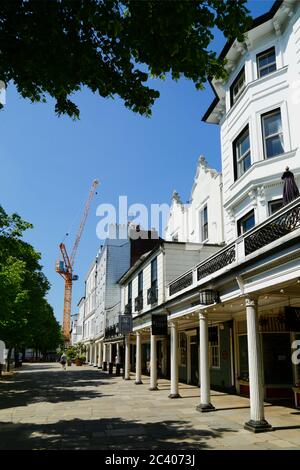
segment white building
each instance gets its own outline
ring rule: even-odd
[[[161,240],[157,247],[142,256],[121,278],[119,282],[122,287],[121,304],[121,313],[133,315],[134,330],[140,342],[140,368],[137,372],[136,382],[141,383],[141,372],[149,372],[150,366],[150,350],[153,354],[153,344],[150,348],[152,314],[165,314],[166,288],[173,279],[192,267],[196,263],[204,260],[221,249],[219,245],[188,243]],[[168,369],[167,356],[169,347],[165,337],[161,341],[155,342],[155,355],[160,365],[161,374],[168,376]],[[135,371],[135,344],[131,346],[130,358],[128,352],[125,367],[125,378],[129,378],[130,369]],[[193,282],[193,277],[184,278],[184,286],[179,278],[173,288],[174,293],[179,289],[187,289]],[[157,376],[151,373],[151,387],[156,387]],[[129,336],[127,336],[127,349],[130,350]],[[152,363],[156,361],[153,355]]]
[[[121,309],[121,289],[118,281],[141,254],[152,249],[159,241],[157,233],[152,231],[147,232],[147,238],[143,238],[146,233],[138,228],[132,228],[128,230],[140,232],[141,238],[123,238],[127,233],[127,227],[118,226],[111,227],[114,238],[107,238],[101,247],[86,277],[84,307],[83,334],[82,338],[87,348],[87,360],[90,364],[107,369],[107,364],[112,364],[117,356],[121,361],[123,340],[116,330]]]
[[[243,45],[235,41],[226,44],[221,55],[227,59],[231,74],[226,82],[211,80],[217,96],[203,118],[206,122],[220,125],[221,139],[224,229],[225,247],[180,274],[167,284],[161,283],[166,292],[158,294],[156,304],[148,306],[148,297],[143,293],[143,303],[147,299],[147,306],[134,314],[132,335],[128,335],[125,362],[128,379],[130,360],[136,370],[136,383],[140,383],[143,360],[142,344],[150,341],[150,390],[155,390],[157,385],[159,345],[170,341],[170,352],[162,353],[162,358],[170,356],[171,398],[179,398],[178,380],[200,384],[200,402],[197,410],[203,412],[214,411],[210,393],[210,386],[250,396],[250,419],[245,425],[246,429],[256,432],[269,431],[271,427],[264,415],[264,400],[293,399],[293,386],[299,382],[300,366],[291,361],[292,342],[300,337],[300,197],[296,195],[282,207],[283,187],[282,175],[287,165],[293,171],[299,188],[300,166],[300,114],[299,110],[300,36],[300,3],[294,0],[275,1],[271,10],[254,21]],[[199,209],[201,213],[202,194],[195,208],[194,224],[190,225],[189,212],[193,204],[184,207],[176,193],[166,233],[169,239],[173,239],[172,248],[177,245],[176,240],[190,240],[191,235],[202,236],[203,228],[199,222]],[[136,295],[139,270],[148,268],[147,293],[151,287],[148,276],[157,253],[153,252],[120,279],[124,286],[123,303],[131,304]],[[161,338],[154,333],[155,315],[164,315],[168,323],[169,334]],[[191,256],[186,250],[182,255],[172,255],[171,262]],[[136,344],[136,353],[130,358],[129,342]],[[161,258],[166,257],[164,244]],[[201,195],[201,182],[196,185]],[[162,279],[165,271],[160,267]]]
[[[281,177],[286,165],[292,170],[299,185],[300,179],[300,155],[299,142],[300,114],[299,110],[300,100],[300,57],[299,2],[292,0],[286,0],[279,6],[280,2],[275,2],[274,6],[266,17],[260,17],[254,21],[254,27],[247,33],[245,44],[234,42],[225,46],[221,54],[228,62],[229,79],[224,83],[213,79],[212,84],[217,96],[204,116],[203,121],[220,125],[224,202],[225,240],[227,244],[240,235],[244,230],[262,222],[270,215],[280,208],[282,203],[282,184]]]
[[[207,162],[204,156],[200,156],[198,162],[196,173],[193,184],[189,204],[183,204],[178,193],[174,191],[172,198],[172,203],[170,212],[165,231],[165,239],[169,241],[173,241],[199,243],[220,244],[224,241],[222,210],[222,175],[215,170],[209,167]]]

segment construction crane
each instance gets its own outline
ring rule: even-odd
[[[71,310],[72,288],[72,282],[78,280],[78,276],[73,273],[74,262],[76,254],[83,230],[86,222],[92,199],[94,195],[99,182],[98,180],[94,180],[91,187],[87,201],[85,205],[80,224],[77,233],[73,248],[70,257],[69,257],[64,243],[60,243],[59,247],[62,255],[62,260],[58,260],[56,263],[56,272],[60,274],[65,280],[64,299],[63,324],[63,333],[66,343],[70,343],[70,322]]]

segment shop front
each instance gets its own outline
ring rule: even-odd
[[[299,365],[293,363],[292,358],[293,349],[292,344],[300,335],[299,331],[290,331],[294,329],[300,329],[299,324],[293,319],[299,308],[287,306],[269,311],[261,312],[259,316],[259,335],[262,354],[264,386],[264,398],[267,400],[286,400],[292,402],[294,401],[294,394],[293,389],[299,380]],[[238,370],[237,385],[238,393],[245,396],[249,396],[249,377],[246,320],[237,320],[236,325],[237,337],[236,341],[237,345],[237,364]]]

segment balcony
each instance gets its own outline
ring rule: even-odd
[[[177,280],[170,285],[170,296],[192,285],[193,283],[193,271],[189,272],[182,277]]]
[[[158,290],[156,286],[157,285],[154,285],[148,289],[147,292],[147,302],[148,306],[150,303],[151,305],[156,303],[158,300]]]
[[[139,295],[139,296],[135,298],[135,311],[138,312],[142,311],[143,309],[143,295]]]
[[[168,285],[168,297],[170,297],[183,292],[228,271],[233,267],[257,255],[259,251],[267,251],[267,246],[275,242],[288,235],[291,235],[300,229],[300,198],[297,199],[266,219],[266,221],[256,226],[249,231],[238,238],[233,242],[212,256],[184,274]],[[274,248],[273,244],[270,248]]]
[[[105,338],[114,338],[119,336],[118,325],[119,324],[114,324],[105,328]]]

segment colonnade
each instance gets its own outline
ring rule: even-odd
[[[250,398],[250,420],[244,424],[246,429],[256,432],[268,431],[272,426],[265,420],[264,413],[263,379],[262,366],[262,355],[259,337],[257,298],[253,296],[245,297],[248,343],[249,380]],[[211,402],[210,387],[209,349],[208,330],[208,314],[201,310],[199,314],[200,372],[200,401],[196,409],[201,412],[210,412],[216,410]],[[170,391],[169,398],[174,399],[180,398],[179,390],[178,335],[178,323],[170,320],[169,325],[170,331]],[[112,357],[112,343],[106,343],[102,341],[88,347],[87,362],[107,371],[107,362],[120,362],[120,356],[119,343],[116,343],[117,349],[116,361]],[[158,390],[157,375],[157,337],[150,331],[150,391]],[[135,385],[142,384],[142,338],[141,331],[137,331],[131,334],[135,336],[136,352]],[[125,335],[124,380],[130,380],[130,353],[131,335]],[[163,355],[166,359],[166,342],[162,342],[165,351]],[[162,366],[166,369],[166,363]]]

